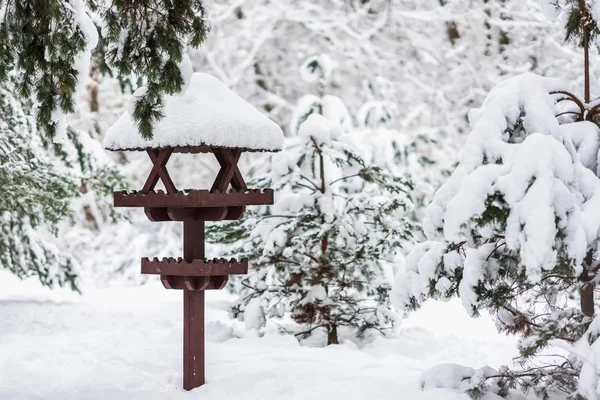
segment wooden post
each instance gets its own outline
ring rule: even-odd
[[[184,298],[184,316],[183,375],[183,386],[185,390],[190,390],[205,384],[205,335],[204,331],[205,317],[205,294],[204,290],[183,290]],[[183,253],[184,259],[188,261],[205,258],[204,240],[204,221],[191,220],[183,222]]]

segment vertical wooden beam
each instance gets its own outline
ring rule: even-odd
[[[193,291],[189,290],[183,290],[184,296],[184,346],[183,385],[185,390],[190,390],[205,384],[205,334],[204,330],[205,318],[205,294],[204,290]],[[183,255],[186,260],[199,259],[205,259],[204,238],[204,221],[183,221]]]
[[[183,290],[184,296],[184,347],[183,386],[185,390],[191,390],[205,384],[205,342],[204,325],[205,291],[201,290],[197,291]]]
[[[205,237],[204,233],[205,224],[203,220],[184,220],[183,225],[183,258],[187,260],[200,259],[205,259]]]

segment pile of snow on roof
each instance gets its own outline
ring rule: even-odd
[[[283,133],[279,126],[237,95],[216,78],[206,73],[194,73],[188,88],[182,94],[165,97],[164,118],[154,125],[153,139],[147,140],[142,138],[129,111],[125,112],[107,132],[104,139],[104,148],[111,150],[130,150],[148,148],[207,145],[221,147],[234,147],[255,150],[276,151],[281,149],[283,144]]]

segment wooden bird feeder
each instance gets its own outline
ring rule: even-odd
[[[204,328],[205,290],[221,290],[228,281],[229,275],[248,273],[248,260],[205,259],[205,221],[236,220],[242,218],[246,206],[273,204],[273,190],[249,190],[237,164],[243,151],[278,151],[281,147],[283,135],[278,126],[232,92],[222,83],[210,75],[195,73],[185,95],[169,97],[165,105],[165,117],[155,126],[153,139],[146,141],[140,137],[130,116],[126,112],[107,132],[104,143],[108,150],[141,150],[147,153],[153,166],[143,188],[138,191],[118,191],[114,193],[114,207],[142,207],[149,220],[156,222],[171,221],[183,221],[183,256],[179,258],[141,259],[141,273],[158,275],[165,288],[183,291],[184,324],[183,347],[183,386],[187,391],[205,384],[205,345]],[[173,153],[212,153],[221,166],[210,189],[202,190],[178,190],[165,167]],[[160,180],[166,191],[154,189]]]

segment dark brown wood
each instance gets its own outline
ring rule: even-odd
[[[245,213],[245,207],[228,207],[228,212],[225,218],[225,220],[238,220],[242,219]]]
[[[223,288],[228,281],[228,275],[210,276],[189,276],[167,275],[161,275],[161,281],[166,289],[179,290],[219,290]]]
[[[196,291],[184,290],[184,342],[183,351],[184,365],[183,386],[185,390],[190,390],[205,384],[205,334],[204,330],[205,308],[205,290]]]
[[[153,149],[146,150],[153,164],[153,167],[143,187],[142,192],[147,193],[154,189],[160,178],[163,183],[168,194],[174,194],[178,192],[166,169],[166,165],[173,152],[172,148],[159,149],[161,150]]]
[[[595,312],[595,299],[594,293],[595,289],[594,276],[598,269],[594,267],[594,254],[593,250],[589,250],[584,259],[584,270],[579,277],[579,281],[583,283],[580,289],[580,306],[582,314],[585,316],[584,323],[585,329],[587,329],[593,320]]]
[[[204,291],[200,290],[199,291],[191,290],[186,286],[187,290],[183,290],[184,298],[184,344],[183,348],[184,354],[184,389],[189,390],[204,384],[205,376],[205,355],[204,322],[204,308],[205,296]],[[186,260],[203,260],[205,257],[204,231],[205,225],[204,221],[183,221],[183,258]]]
[[[220,221],[226,218],[228,214],[228,207],[208,207],[204,208],[184,207],[169,207],[167,210],[168,215],[172,221],[200,220],[207,221]]]
[[[240,150],[232,149],[225,149],[213,148],[213,152],[221,167],[210,191],[213,192],[225,192],[230,184],[234,190],[239,191],[248,189],[237,164],[240,158],[242,152]]]
[[[180,146],[178,147],[174,147],[173,150],[174,153],[186,153],[193,154],[204,153],[208,153],[212,152],[212,148],[209,146]]]
[[[578,0],[580,19],[580,27],[583,34],[582,42],[582,46],[584,50],[584,99],[586,104],[590,102],[590,68],[589,51],[590,27],[592,27],[591,16],[585,0]]]
[[[226,275],[222,275],[224,276],[218,276],[210,277],[206,290],[219,290],[223,289],[226,285],[228,281],[229,277]]]
[[[246,274],[248,270],[248,260],[246,259],[239,261],[235,259],[228,260],[224,259],[213,260],[195,259],[189,261],[181,258],[164,258],[160,260],[157,257],[151,260],[147,258],[143,258],[141,264],[141,273],[146,274],[184,276],[214,276],[223,275]]]
[[[328,327],[327,326],[328,331],[327,340],[327,345],[338,344],[339,344],[338,339],[337,327],[336,325],[332,325]]]
[[[205,290],[208,286],[210,281],[210,277],[196,277],[187,276],[179,278],[183,278],[184,290],[188,290],[195,291]]]
[[[204,260],[205,256],[205,233],[204,231],[205,225],[204,221],[192,220],[183,222],[183,258],[186,260]]]
[[[243,217],[245,210],[245,206],[234,206],[232,207],[208,207],[204,208],[184,207],[145,207],[144,211],[148,219],[153,222],[177,221],[179,222],[187,220],[221,221],[224,220],[238,220]]]
[[[166,289],[183,290],[205,290],[209,285],[211,278],[206,276],[202,277],[191,277],[181,276],[165,275],[161,275],[160,279],[163,285]]]
[[[245,191],[235,192],[212,193],[207,190],[199,190],[179,191],[174,194],[167,194],[162,191],[151,191],[147,193],[133,191],[131,192],[122,191],[114,192],[114,203],[115,207],[143,207],[147,208],[156,207],[234,207],[250,205],[262,205],[273,204],[273,192],[271,189],[259,190],[250,189]]]
[[[153,222],[162,222],[171,221],[169,214],[168,216],[167,208],[144,208],[144,212],[148,219]]]

